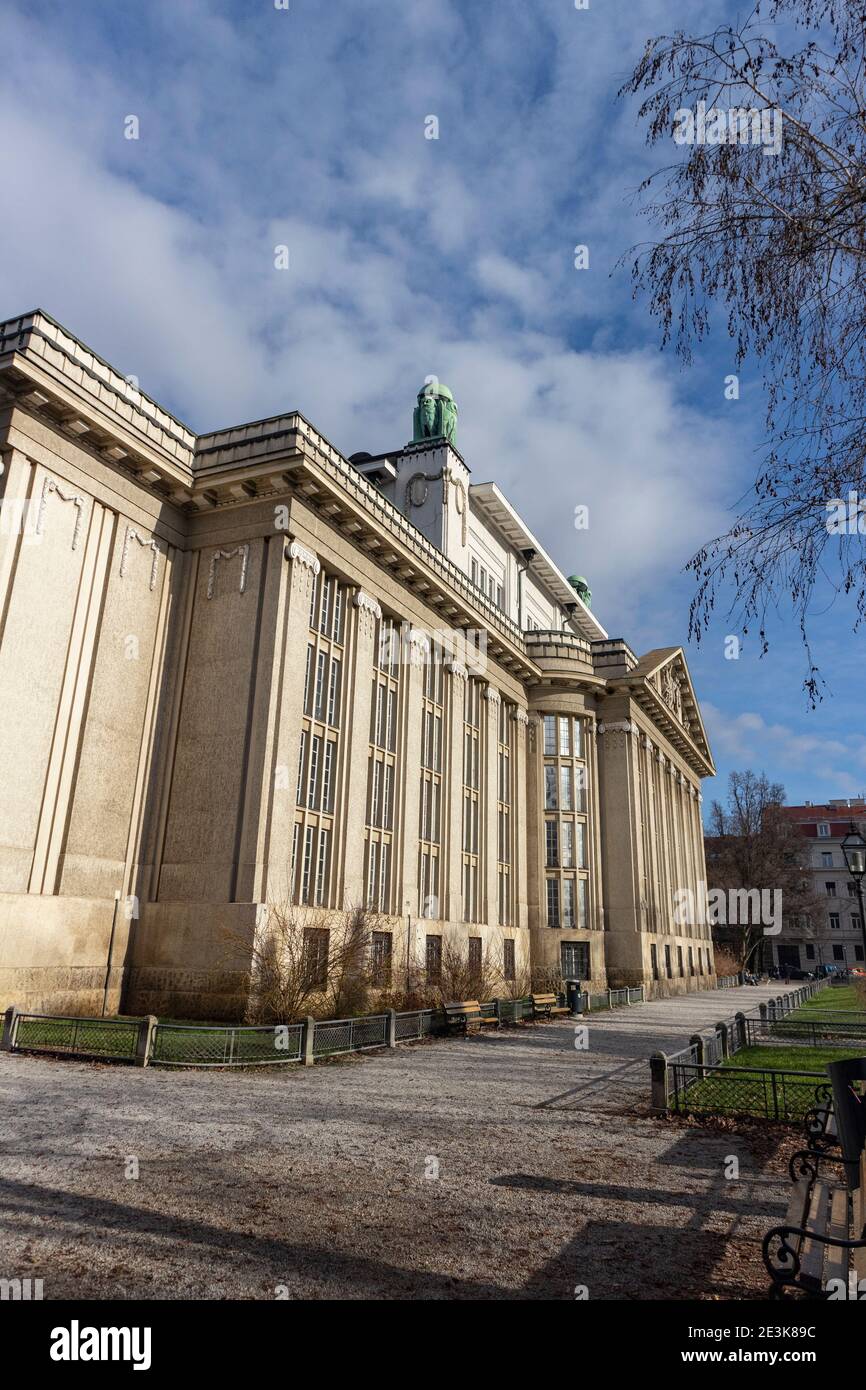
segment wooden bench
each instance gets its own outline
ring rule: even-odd
[[[851,1192],[844,1183],[832,1184],[822,1180],[797,1182],[784,1225],[774,1227],[766,1233],[763,1243],[764,1263],[771,1277],[771,1296],[781,1296],[786,1287],[798,1289],[812,1297],[844,1298],[849,1288],[849,1274],[866,1288],[866,1153],[865,1149],[860,1158],[859,1186]]]
[[[830,1088],[823,1083],[815,1089],[816,1105],[807,1112],[804,1118],[807,1143],[813,1149],[838,1146],[839,1142]]]
[[[828,1088],[815,1092],[821,1108],[807,1115],[806,1133],[811,1147],[794,1154],[788,1167],[795,1184],[784,1224],[770,1229],[763,1239],[763,1259],[771,1278],[771,1296],[780,1296],[789,1287],[814,1297],[847,1298],[850,1279],[866,1280],[866,1098],[856,1087],[866,1079],[866,1057],[828,1065],[833,1091],[831,1104]]]
[[[444,1005],[444,1011],[448,1033],[455,1032],[466,1034],[470,1026],[476,1026],[482,1029],[486,1026],[498,1026],[499,1020],[495,1017],[482,1016],[480,1003],[474,1000],[448,1003]]]
[[[553,993],[542,994],[537,992],[531,995],[534,1018],[540,1017],[549,1018],[554,1016],[570,1014],[570,1008],[558,1005],[558,996]]]

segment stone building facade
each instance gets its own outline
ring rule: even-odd
[[[848,873],[841,844],[853,825],[862,833],[866,832],[866,799],[859,797],[836,799],[823,803],[781,807],[784,817],[794,823],[804,842],[804,867],[812,881],[816,909],[809,913],[783,916],[783,929],[779,935],[764,942],[763,964],[767,967],[802,969],[808,972],[840,971],[866,968],[862,925],[856,886]]]
[[[420,438],[388,455],[343,457],[297,412],[198,437],[41,311],[0,324],[2,784],[0,788],[0,1004],[89,1014],[115,1008],[180,1016],[229,1016],[241,1010],[250,969],[227,969],[221,942],[251,945],[271,903],[312,916],[368,903],[380,916],[376,949],[398,971],[407,962],[434,974],[444,945],[497,952],[506,978],[548,971],[598,987],[642,983],[659,993],[713,982],[712,944],[703,906],[689,926],[673,922],[673,892],[705,881],[699,780],[715,771],[681,648],[635,655],[623,639],[610,639],[591,610],[586,586],[568,581],[493,483],[476,484],[451,438]]]

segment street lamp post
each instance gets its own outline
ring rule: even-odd
[[[866,970],[866,919],[864,915],[863,890],[863,879],[866,874],[866,841],[852,820],[848,834],[842,841],[842,851],[848,871],[856,886],[859,906],[861,936],[863,940],[863,965]]]

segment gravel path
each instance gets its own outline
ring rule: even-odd
[[[432,1040],[313,1067],[238,1073],[128,1068],[0,1053],[0,1104],[4,1118],[0,1152],[0,1277],[43,1278],[45,1298],[320,1298],[573,1299],[580,1285],[590,1298],[761,1297],[765,1289],[759,1236],[786,1207],[783,1155],[794,1141],[755,1127],[746,1133],[648,1117],[648,1053],[682,1045],[691,1033],[779,991],[748,987],[654,1002],[591,1017],[588,1052],[574,1050],[574,1024],[565,1021],[459,1040]],[[729,1154],[739,1158],[739,1181],[723,1175]],[[138,1160],[138,1178],[126,1176],[130,1157]]]

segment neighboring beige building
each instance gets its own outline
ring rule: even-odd
[[[265,904],[292,899],[303,911],[369,902],[386,916],[375,949],[399,970],[410,940],[413,963],[435,974],[444,937],[470,951],[496,950],[507,976],[550,969],[598,987],[643,982],[660,993],[711,982],[714,966],[705,906],[692,927],[673,925],[673,892],[705,881],[699,780],[715,771],[681,648],[663,648],[639,657],[605,630],[493,483],[474,484],[461,454],[442,439],[423,439],[385,456],[344,458],[296,412],[197,437],[41,311],[0,324],[2,784],[0,788],[0,1004],[87,1014],[116,1008],[181,1016],[229,1016],[241,1009],[250,974],[225,966],[226,932],[251,944]]]
[[[802,805],[782,807],[782,814],[795,825],[808,844],[808,866],[811,872],[815,900],[823,906],[811,914],[785,919],[780,936],[764,940],[764,967],[791,968],[823,973],[826,968],[836,971],[864,967],[864,938],[856,887],[847,870],[841,844],[853,825],[862,833],[866,830],[866,800],[861,797],[833,799],[824,804],[807,802]]]

